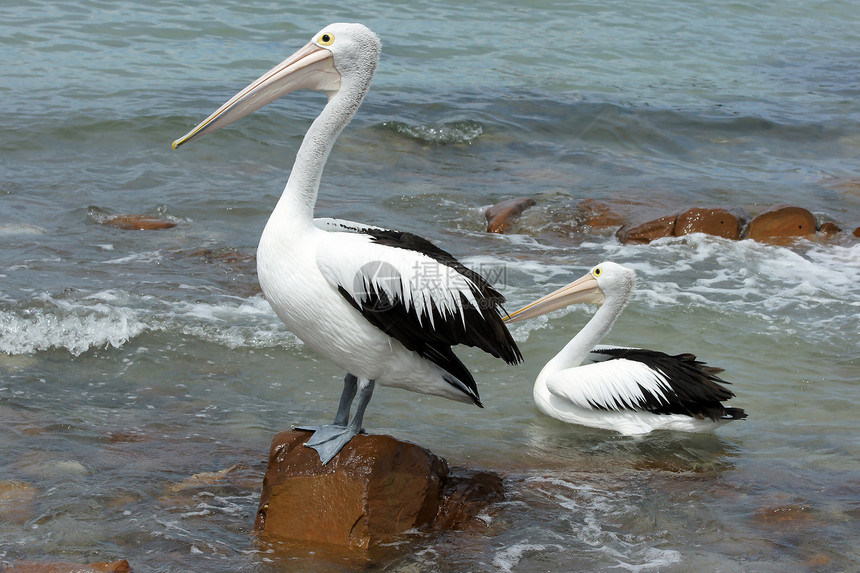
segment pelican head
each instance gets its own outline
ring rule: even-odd
[[[607,300],[618,301],[623,305],[632,291],[635,283],[635,274],[633,270],[612,262],[603,262],[575,281],[527,305],[504,318],[505,322],[516,322],[533,318],[573,304],[582,303],[601,305]]]
[[[373,76],[381,49],[381,44],[376,34],[363,25],[354,23],[336,23],[328,26],[316,34],[310,42],[243,89],[185,135],[173,142],[172,147],[176,149],[185,143],[230,124],[258,109],[287,94],[300,89],[323,91],[330,99],[342,89],[366,91]]]

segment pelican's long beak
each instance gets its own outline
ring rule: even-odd
[[[504,322],[516,322],[529,319],[578,303],[602,304],[604,300],[604,293],[599,287],[596,279],[589,273],[575,281],[531,303],[503,318]]]
[[[319,90],[330,94],[340,88],[340,75],[335,67],[331,52],[311,42],[286,59],[246,87],[224,104],[192,130],[172,143],[173,150],[187,142],[225,126],[266,105],[286,94],[299,89]]]

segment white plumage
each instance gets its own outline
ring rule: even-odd
[[[727,421],[747,417],[742,409],[723,406],[722,402],[734,396],[717,375],[722,370],[706,366],[690,354],[669,355],[653,350],[596,345],[608,332],[626,305],[634,287],[635,275],[632,270],[611,262],[604,262],[579,279],[511,314],[506,320],[510,322],[532,318],[575,303],[599,304],[600,308],[586,325],[542,370],[536,380],[533,391],[535,403],[542,412],[565,422],[612,430],[628,435],[643,434],[658,429],[667,429],[697,432],[710,430]]]
[[[375,383],[481,405],[475,379],[450,348],[458,344],[473,345],[513,364],[522,359],[500,316],[499,306],[505,299],[482,278],[421,237],[375,226],[336,219],[313,219],[313,211],[324,166],[337,136],[355,114],[370,86],[382,46],[376,35],[362,24],[332,24],[315,35],[312,41],[234,96],[190,132],[173,143],[174,148],[228,124],[298,88],[324,91],[330,99],[308,130],[296,156],[288,182],[263,231],[257,251],[258,277],[265,296],[285,325],[310,347],[348,372],[334,424],[320,427],[306,445],[316,448],[325,464],[358,432]],[[354,417],[349,421],[351,403],[358,390],[359,398]]]

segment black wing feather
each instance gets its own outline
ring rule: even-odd
[[[741,419],[748,416],[741,408],[727,407],[721,403],[734,397],[734,393],[723,385],[729,383],[718,376],[722,369],[706,365],[692,354],[687,353],[672,355],[653,350],[629,348],[599,348],[591,352],[606,356],[606,360],[625,359],[640,362],[663,374],[667,380],[671,391],[667,401],[641,387],[645,398],[637,407],[658,414],[683,414],[699,418],[708,418],[715,421],[721,419]]]
[[[342,286],[337,286],[340,294],[372,324],[397,340],[407,348],[438,365],[450,375],[445,377],[447,381],[471,397],[475,404],[481,406],[477,385],[471,373],[454,353],[451,347],[460,344],[476,347],[511,364],[522,361],[521,353],[501,317],[501,306],[506,299],[478,274],[464,266],[451,255],[419,236],[404,232],[374,228],[358,228],[358,232],[369,235],[375,244],[414,251],[426,256],[466,277],[473,283],[472,292],[479,307],[474,306],[461,294],[462,314],[452,315],[431,304],[427,315],[419,316],[415,305],[406,305],[403,300],[392,300],[387,293],[376,287],[370,280],[365,280],[361,300],[357,300]]]
[[[462,264],[453,256],[422,237],[406,232],[370,228],[360,231],[372,237],[375,244],[414,251],[429,257],[466,277],[475,285],[472,292],[480,308],[476,308],[463,298],[465,317],[447,316],[433,308],[435,331],[429,333],[435,340],[446,343],[451,346],[461,344],[476,347],[511,364],[516,364],[522,361],[521,353],[501,317],[502,305],[506,298],[477,273]],[[413,311],[413,318],[418,318]]]

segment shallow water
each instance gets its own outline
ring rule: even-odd
[[[767,7],[749,3],[664,2],[644,6],[625,3],[363,3],[360,11],[326,3],[285,8],[280,3],[106,3],[89,0],[75,3],[10,1],[0,6],[0,87],[5,113],[0,116],[0,481],[0,526],[0,560],[130,561],[135,571],[327,571],[383,567],[399,571],[661,570],[848,571],[860,568],[860,448],[857,444],[860,245],[848,236],[781,247],[695,236],[622,247],[610,233],[580,234],[568,223],[576,201],[585,197],[633,203],[645,212],[717,205],[757,212],[777,203],[799,204],[849,230],[860,225],[858,19],[850,2],[795,2]],[[514,329],[527,363],[515,369],[470,349],[457,350],[477,377],[485,410],[393,389],[378,389],[366,418],[367,428],[417,442],[456,464],[491,469],[505,477],[508,500],[484,514],[485,531],[430,537],[415,535],[366,559],[261,543],[250,535],[269,441],[292,423],[326,421],[334,412],[342,374],[285,331],[257,290],[253,254],[260,232],[285,182],[296,146],[325,99],[317,94],[295,93],[226,129],[172,153],[169,144],[329,21],[360,20],[382,35],[385,50],[371,93],[331,154],[316,213],[393,226],[424,235],[491,279],[515,307],[570,281],[601,260],[620,261],[638,270],[640,287],[607,342],[692,352],[723,369],[749,418],[704,436],[665,432],[633,439],[543,418],[531,402],[531,383],[540,368],[594,312],[577,306]],[[517,195],[537,199],[510,236],[484,234],[483,207]],[[129,233],[100,223],[119,212],[158,215],[178,223],[168,231]]]

